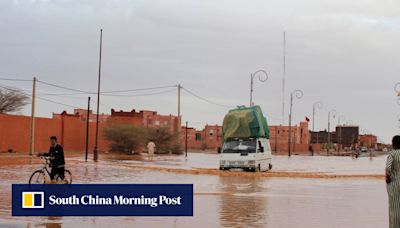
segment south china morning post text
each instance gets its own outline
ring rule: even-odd
[[[15,216],[193,216],[193,184],[82,184],[60,185],[38,185],[12,184],[12,215]]]
[[[136,197],[128,197],[121,195],[116,195],[113,197],[102,197],[98,195],[92,196],[94,195],[84,195],[80,197],[73,195],[69,197],[58,197],[52,194],[49,198],[49,205],[139,205],[144,206],[156,207],[160,205],[181,205],[182,197],[178,196],[179,197],[170,197],[163,195],[158,196],[160,197],[147,197],[143,195]]]

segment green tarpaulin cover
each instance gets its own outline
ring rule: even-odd
[[[236,138],[259,137],[265,137],[269,139],[269,130],[266,118],[264,116],[260,107],[261,106],[244,107],[246,106],[240,106],[237,108],[229,111],[225,116],[223,122],[223,139],[225,140],[229,138]]]

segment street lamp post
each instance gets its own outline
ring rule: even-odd
[[[312,127],[312,131],[315,132],[315,112],[317,106],[317,109],[322,109],[323,107],[323,103],[320,101],[318,101],[313,104],[313,106]],[[313,157],[314,155],[314,151],[313,147],[311,151],[312,155]],[[318,142],[318,134],[317,136],[317,144]],[[311,138],[310,140],[310,145],[311,143]]]
[[[337,113],[336,110],[332,109],[334,110],[330,110],[328,113],[328,130],[327,135],[328,133],[327,137],[328,135],[327,144],[327,156],[329,156],[329,152],[330,138],[330,122],[331,112],[333,116],[333,120],[334,119]]]
[[[99,114],[100,96],[100,90],[101,72],[102,54],[102,37],[103,31],[101,28],[100,33],[100,41],[99,64],[98,77],[97,104],[96,121],[95,142],[94,151],[94,155],[93,160],[96,161],[98,160],[98,144],[99,126]]]
[[[397,96],[400,96],[400,82],[399,82],[395,84],[394,89],[394,90],[397,94]]]
[[[289,124],[288,141],[288,155],[290,158],[291,154],[291,127],[292,113],[293,99],[293,95],[295,95],[297,99],[301,99],[303,96],[303,92],[300,90],[294,90],[290,95],[290,107],[289,120]]]
[[[340,126],[341,124],[341,120],[346,118],[345,117],[344,115],[340,115],[338,118],[338,124],[340,132],[338,135],[338,153],[340,153],[340,147],[342,147],[342,126]]]
[[[265,76],[265,78],[262,78],[260,74],[258,78],[260,82],[264,82],[267,81],[268,77],[268,75],[266,71],[264,70],[259,70],[251,74],[251,78],[250,95],[250,106],[254,105],[253,104],[252,97],[253,89],[254,77],[259,73],[263,73]]]
[[[313,120],[312,129],[314,133],[315,130],[315,114],[316,106],[318,109],[322,109],[323,107],[323,103],[320,101],[316,102],[313,104]]]

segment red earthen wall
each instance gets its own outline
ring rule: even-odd
[[[34,152],[43,152],[48,151],[49,145],[49,137],[53,135],[57,137],[60,144],[63,145],[65,151],[77,151],[75,152],[85,151],[86,135],[86,122],[80,120],[79,116],[72,116],[66,115],[59,118],[35,118],[35,139]],[[28,152],[30,147],[30,117],[26,116],[8,115],[0,114],[0,152],[8,151],[10,149],[19,152]],[[109,143],[103,138],[102,130],[107,123],[101,123],[99,126],[99,150],[102,151],[108,150]],[[91,122],[89,126],[89,151],[93,151],[95,136],[95,122]]]

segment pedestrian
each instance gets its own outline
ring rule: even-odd
[[[154,154],[156,147],[156,146],[153,140],[151,139],[147,145],[148,154],[149,160],[151,160],[152,162]]]
[[[312,156],[314,156],[314,150],[312,145],[310,143],[309,147],[309,151],[310,151]]]
[[[64,181],[65,163],[63,147],[57,142],[57,137],[55,136],[51,136],[50,139],[50,148],[48,153],[42,153],[38,154],[41,156],[45,156],[49,157],[50,161],[50,165],[51,169],[50,176],[51,181],[54,182],[54,179],[57,174],[60,178],[60,179]]]
[[[392,144],[393,150],[388,153],[386,164],[386,168],[385,172],[386,176],[387,190],[389,202],[389,228],[400,228],[400,135],[395,135],[392,140]]]

